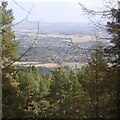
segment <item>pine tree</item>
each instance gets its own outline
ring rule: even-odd
[[[111,22],[107,22],[107,28],[108,32],[112,35],[112,40],[110,41],[112,44],[113,45],[109,47],[109,54],[111,57],[111,62],[113,66],[112,66],[114,70],[115,71],[116,71],[115,75],[113,76],[115,76],[115,80],[117,80],[116,89],[116,98],[117,102],[116,100],[117,112],[117,117],[120,118],[120,75],[119,77],[120,69],[120,2],[118,2],[118,4],[119,8],[117,9],[115,9],[115,8],[111,10],[112,12],[112,18],[113,18]]]
[[[112,69],[108,66],[104,51],[104,50],[102,46],[97,46],[92,54],[87,66],[86,66],[83,71],[85,71],[77,76],[80,82],[83,86],[88,92],[90,96],[91,100],[91,104],[92,110],[91,108],[90,112],[92,116],[90,117],[101,117],[105,118],[110,117],[114,117],[116,116],[115,109],[115,101],[114,103],[115,96],[114,91],[115,93],[115,81],[113,77],[112,79],[112,74],[114,73]]]
[[[107,22],[107,29],[110,35],[111,33],[112,37],[112,40],[110,41],[112,44],[112,46],[110,46],[110,51],[113,58],[112,59],[112,63],[114,63],[114,66],[119,66],[120,65],[120,50],[119,52],[120,48],[120,9],[113,9],[111,10],[112,12],[112,18],[113,18],[111,22]],[[120,69],[119,67],[118,68]]]
[[[2,73],[2,85],[3,91],[2,89],[3,94],[2,99],[3,97],[2,103],[3,113],[3,117],[8,118],[19,117],[23,115],[24,115],[24,110],[22,108],[22,100],[19,94],[19,89],[17,87],[17,83],[15,77],[16,67],[13,65],[9,66],[9,65],[12,61],[13,60],[17,58],[17,44],[14,40],[14,34],[11,28],[13,20],[14,20],[13,14],[11,8],[9,11],[7,8],[7,2],[2,2],[2,3],[0,7],[2,11],[2,15],[1,19],[2,22],[0,27],[2,34],[2,63],[3,61],[2,68],[3,66]],[[7,67],[8,66],[10,67]]]
[[[53,75],[52,82],[50,87],[50,91],[49,98],[51,107],[49,111],[50,115],[50,117],[65,118],[78,118],[87,117],[86,113],[87,111],[89,101],[89,97],[87,93],[84,91],[82,87],[78,81],[78,80],[75,73],[71,71],[69,75],[66,71],[65,71],[61,69],[57,69],[54,73]]]
[[[80,84],[76,75],[73,71],[71,71],[69,77],[69,78],[71,82],[71,88],[69,92],[69,97],[68,95],[66,102],[67,100],[67,106],[68,104],[67,108],[68,116],[71,118],[88,118],[89,116],[88,110],[90,106],[89,105],[90,100],[89,102],[89,96],[85,90],[84,92],[84,89],[81,84],[81,82]]]
[[[23,107],[25,111],[25,116],[23,117],[28,118],[38,118],[45,117],[46,115],[45,111],[49,106],[49,102],[46,98],[46,96],[48,95],[49,87],[50,82],[49,84],[50,77],[48,76],[47,75],[46,79],[42,77],[39,73],[38,69],[35,67],[33,66],[29,68],[23,68],[18,70],[17,76],[17,80],[19,83],[19,87],[18,85],[20,92],[20,93],[23,99]]]
[[[51,84],[50,88],[50,92],[49,97],[51,105],[51,115],[49,116],[54,117],[65,118],[66,116],[66,98],[69,92],[70,88],[70,82],[68,74],[60,68],[61,69],[56,69],[53,75]]]
[[[26,69],[24,68],[20,70],[18,70],[17,76],[17,80],[19,84],[20,95],[22,96],[23,100],[23,107],[25,111],[25,117],[29,118],[30,116],[31,118],[38,114],[37,107],[39,107],[35,105],[38,105],[37,101],[39,100],[40,92],[40,84],[41,78],[39,74],[37,69],[34,67],[31,68],[26,68]]]

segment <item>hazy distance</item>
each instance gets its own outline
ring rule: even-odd
[[[33,7],[31,11],[31,13],[28,18],[28,21],[35,21],[46,22],[63,23],[67,22],[68,23],[88,23],[88,18],[84,16],[80,6],[79,3],[83,3],[84,4],[89,8],[99,8],[101,6],[100,1],[103,1],[101,0],[96,0],[98,1],[92,0],[73,0],[55,0],[44,0],[46,1],[40,0],[34,0],[36,1],[31,0],[27,0],[24,2],[23,2],[19,0],[14,0],[27,11],[29,11],[33,4]],[[12,8],[14,16],[15,16],[15,22],[19,21],[23,19],[27,16],[28,13],[26,12],[17,5],[13,0],[9,0],[8,3],[8,7],[11,8]]]

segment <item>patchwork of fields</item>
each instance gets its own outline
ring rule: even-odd
[[[15,33],[17,37],[16,41],[18,41],[20,45],[18,53],[19,57],[20,56],[29,48],[31,48],[31,50],[26,53],[22,58],[23,59],[19,62],[17,62],[14,64],[21,66],[33,66],[33,65],[37,67],[45,67],[54,68],[62,66],[67,66],[71,68],[80,68],[86,64],[88,59],[89,58],[92,51],[85,51],[78,48],[82,48],[88,49],[92,48],[94,45],[98,44],[100,44],[102,43],[101,39],[100,41],[96,40],[95,36],[91,35],[75,34],[70,33],[70,34],[55,32],[46,33],[42,32],[39,32],[38,35],[37,39],[35,40],[37,33],[37,31],[35,30],[15,30]],[[74,43],[74,47],[73,45]]]

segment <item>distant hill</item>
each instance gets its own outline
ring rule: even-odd
[[[39,25],[40,31],[56,32],[88,32],[89,30],[89,26],[85,25],[87,24],[73,23],[53,23],[41,22]],[[22,23],[21,23],[13,27],[13,29],[15,29],[20,30],[18,29],[27,30],[25,29],[29,30],[27,29],[33,30],[37,30],[38,24],[37,22],[24,22]]]

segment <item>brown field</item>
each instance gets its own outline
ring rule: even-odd
[[[55,68],[60,67],[60,65],[59,65],[55,63],[46,63],[42,64],[38,62],[15,62],[14,65],[25,66],[29,66],[42,67]],[[66,63],[62,63],[62,66],[68,66],[72,68],[76,68],[74,67],[80,68],[84,66],[85,66],[86,63],[82,63],[70,62],[64,62]]]
[[[72,68],[77,68],[75,67],[80,68],[86,65],[86,63],[82,63],[74,62],[66,62],[61,64],[64,66],[68,66]]]
[[[48,63],[42,64],[38,62],[15,62],[14,65],[25,66],[29,66],[42,67],[54,68],[59,67],[59,65],[55,63]]]
[[[54,35],[55,34],[41,35],[41,34],[39,34],[39,37],[60,37],[60,38],[71,38],[73,40],[73,42],[86,42],[86,41],[95,41],[96,39],[95,36],[86,35],[86,36],[79,36],[79,35],[60,35],[58,34],[58,35]],[[26,32],[31,32],[29,34],[31,34],[31,35],[36,35],[37,30],[15,30],[15,32],[20,32],[21,34],[28,34],[28,33],[26,33]],[[70,40],[64,40],[64,41],[67,41],[70,42]],[[23,32],[23,33],[22,33]],[[25,32],[25,33],[24,32]]]

